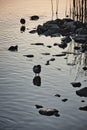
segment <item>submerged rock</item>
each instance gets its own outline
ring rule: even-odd
[[[79,82],[73,82],[71,83],[73,87],[81,87],[81,83]]]
[[[14,46],[11,46],[7,49],[10,51],[18,51],[18,45]]]
[[[60,112],[56,109],[48,108],[43,108],[39,110],[39,113],[42,115],[48,116],[52,116],[54,115],[57,116],[61,116],[57,113]]]
[[[87,87],[85,87],[81,89],[76,91],[76,94],[79,96],[83,97],[87,97]]]

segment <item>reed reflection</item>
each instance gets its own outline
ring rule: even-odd
[[[75,70],[76,68],[76,75],[75,80],[77,80],[79,76],[82,76],[82,74],[86,76],[87,76],[87,43],[81,44],[75,42],[71,42],[68,47],[67,51],[66,52],[66,64],[69,66],[73,66],[74,68]]]

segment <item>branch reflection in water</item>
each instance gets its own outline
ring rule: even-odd
[[[77,43],[75,42],[71,42],[68,47],[67,51],[65,52],[66,54],[66,64],[75,68],[73,69],[76,69],[76,74],[75,79],[76,81],[79,77],[80,76],[85,75],[83,76],[87,76],[87,48],[85,47],[85,50],[83,51],[83,44]],[[85,46],[87,46],[87,44],[84,44],[84,46]]]

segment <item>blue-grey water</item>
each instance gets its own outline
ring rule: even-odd
[[[81,89],[83,87],[87,87],[87,73],[82,70],[83,65],[84,67],[84,62],[83,62],[85,55],[81,56],[78,55],[76,59],[73,55],[68,55],[64,57],[55,57],[55,61],[50,61],[50,65],[46,66],[46,61],[53,57],[52,55],[58,54],[65,50],[58,48],[60,47],[53,46],[54,43],[60,43],[60,37],[52,38],[51,37],[39,36],[36,34],[30,34],[29,31],[48,20],[51,20],[51,9],[50,0],[13,0],[15,1],[9,0],[0,0],[0,130],[59,130],[87,130],[87,112],[79,110],[79,107],[87,105],[87,101],[85,97],[77,97],[76,92],[79,88],[72,88],[71,82],[77,81],[82,83]],[[44,106],[46,108],[54,108],[59,110],[60,117],[40,115],[38,111],[35,106],[36,104]],[[38,65],[36,64],[41,64],[42,70],[40,74],[41,82],[41,86],[34,85],[33,80],[35,76],[32,69],[34,65]],[[66,9],[65,0],[61,0],[59,7],[59,18],[63,18],[65,14],[64,10]],[[20,32],[21,25],[20,21],[21,17],[26,19],[26,29],[24,33]],[[8,51],[8,48],[13,45],[18,45],[18,52],[12,52]],[[30,21],[30,16],[39,14],[40,18],[38,21]],[[44,46],[39,46],[31,45],[31,43],[44,43]],[[66,49],[72,51],[73,40]],[[28,55],[33,54],[35,58],[28,58],[22,55]],[[40,53],[48,52],[51,54],[46,56]],[[60,94],[61,96],[60,98],[53,96],[56,94]],[[69,100],[66,102],[62,102],[62,99],[64,99],[66,98]],[[47,45],[51,45],[53,47],[48,49]],[[73,66],[71,66],[72,63],[77,63]],[[85,102],[81,102],[81,100],[85,100]]]

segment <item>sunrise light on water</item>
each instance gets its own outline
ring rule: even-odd
[[[86,130],[87,126],[87,69],[87,6],[87,2],[82,0],[18,0],[0,0],[0,130],[71,130]]]

